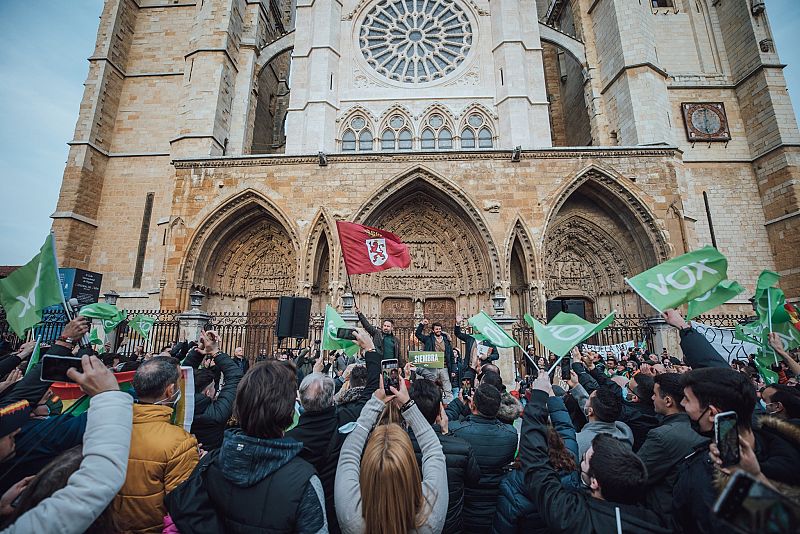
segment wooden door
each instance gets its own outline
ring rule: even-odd
[[[381,304],[381,316],[378,320],[392,319],[397,327],[405,328],[417,326],[414,323],[414,307],[413,300],[409,298],[385,298]]]
[[[430,324],[437,322],[441,323],[444,331],[448,332],[452,337],[452,328],[455,323],[456,308],[454,300],[449,298],[432,298],[426,300],[424,304],[424,317],[429,320]]]

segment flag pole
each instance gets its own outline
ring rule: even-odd
[[[767,288],[768,307],[767,311],[769,332],[771,335],[773,332],[772,318],[771,301],[771,295],[770,288]],[[779,366],[776,350],[772,349],[776,367]]]
[[[58,261],[56,251],[56,238],[54,233],[51,229],[50,234],[52,238],[52,247],[54,259],[54,263],[56,279],[59,280],[59,286],[61,285],[61,281],[59,272]],[[63,289],[60,287],[62,300],[62,305],[68,320],[73,320],[71,310],[67,304],[65,297],[63,293]]]

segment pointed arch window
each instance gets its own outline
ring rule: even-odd
[[[348,129],[342,136],[342,151],[356,151],[356,140],[355,133],[351,130]]]
[[[461,134],[461,148],[467,149],[480,148],[492,148],[494,137],[489,123],[481,113],[471,113],[468,117]]]
[[[447,119],[442,113],[434,112],[427,117],[423,125],[424,130],[421,139],[421,146],[422,150],[451,149],[453,146],[452,141],[453,137],[452,132],[452,128]]]
[[[413,135],[411,131],[411,123],[405,116],[399,113],[391,115],[381,136],[381,150],[411,150],[413,147]]]
[[[373,144],[373,135],[366,118],[360,115],[356,115],[347,121],[346,125],[346,129],[342,135],[342,151],[370,151],[374,149]]]

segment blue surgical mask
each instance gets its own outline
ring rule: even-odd
[[[621,388],[621,393],[622,397],[624,400],[628,400],[630,394],[627,386],[625,386]]]
[[[759,402],[763,411],[766,412],[767,410],[767,404],[763,399],[759,399]]]

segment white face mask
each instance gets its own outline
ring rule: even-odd
[[[156,405],[161,405],[170,406],[174,409],[180,400],[182,396],[181,390],[178,388],[174,394],[167,398],[152,403]]]

